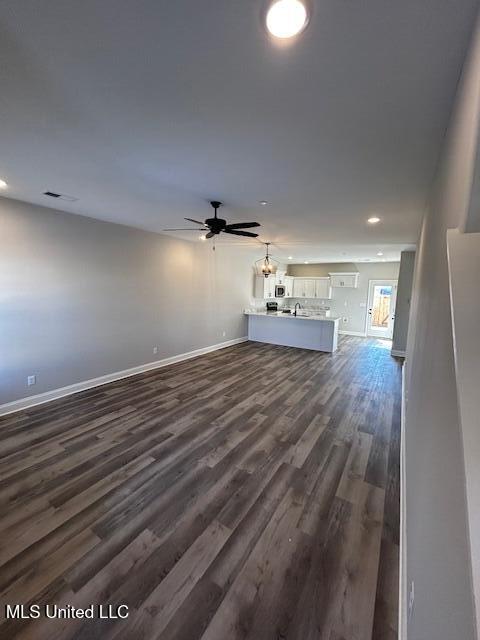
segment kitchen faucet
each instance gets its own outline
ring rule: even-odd
[[[297,302],[295,305],[294,312],[294,316],[297,316],[297,305],[300,310],[302,308],[301,304]]]

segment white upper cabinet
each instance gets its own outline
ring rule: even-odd
[[[336,273],[330,273],[331,285],[333,287],[356,288],[358,287],[358,280],[359,274],[355,272],[338,272]]]
[[[293,280],[293,297],[295,298],[304,297],[304,288],[303,279],[298,278],[294,277]]]
[[[315,279],[311,278],[299,278],[295,277],[293,285],[293,297],[298,298],[315,298]]]
[[[329,277],[324,277],[315,279],[315,297],[323,299],[332,299],[332,291],[331,282]]]
[[[315,286],[315,280],[313,279],[305,279],[304,287],[305,293],[304,297],[309,298],[314,298],[316,289]]]
[[[295,277],[293,280],[293,297],[297,298],[318,299],[332,299],[332,290],[329,277],[309,278]]]
[[[267,277],[269,278],[264,278],[265,281],[266,279],[265,288],[266,293],[265,297],[268,298],[275,298],[275,291],[276,281],[274,277],[272,276]]]
[[[267,277],[261,276],[255,276],[255,288],[254,297],[261,299],[270,299],[275,298],[275,285],[283,285],[285,288],[285,298],[323,299],[327,300],[332,298],[332,285],[330,277],[319,277],[309,278],[288,276],[284,274],[278,274]],[[345,284],[338,284],[334,286],[356,286],[341,274],[333,274],[336,275],[342,275],[342,280]],[[357,275],[355,274],[346,274],[349,275]]]
[[[293,297],[293,293],[294,279],[292,276],[287,276],[286,275],[284,285],[285,283],[285,298],[289,298]]]
[[[275,289],[276,281],[275,276],[255,276],[255,289],[254,296],[255,298],[266,299],[275,298]]]

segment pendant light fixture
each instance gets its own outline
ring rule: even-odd
[[[255,267],[257,275],[263,275],[266,279],[271,275],[275,274],[278,268],[279,262],[272,257],[269,253],[270,242],[265,242],[266,250],[266,254],[264,258],[256,261],[255,263]]]

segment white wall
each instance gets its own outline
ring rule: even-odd
[[[449,230],[447,237],[450,291],[452,299],[452,317],[457,391],[465,467],[469,536],[472,565],[472,575],[476,608],[477,626],[480,621],[480,429],[479,411],[480,407],[479,389],[480,383],[480,296],[475,294],[478,290],[478,277],[480,273],[480,233],[462,233],[457,230]]]
[[[370,263],[323,264],[301,265],[290,265],[288,270],[289,274],[301,277],[316,277],[327,276],[329,272],[359,272],[358,287],[355,289],[349,289],[333,288],[333,299],[324,301],[326,305],[330,306],[332,315],[339,316],[342,320],[339,326],[340,331],[347,331],[364,335],[366,328],[368,293],[369,281],[373,279],[397,279],[399,272],[399,262],[374,262]],[[309,300],[305,300],[305,305],[314,304]],[[347,319],[345,323],[343,317]]]
[[[466,513],[465,476],[457,399],[447,262],[446,239],[447,229],[464,226],[469,205],[478,136],[480,84],[480,30],[476,25],[470,54],[465,65],[453,115],[448,130],[418,248],[413,292],[410,328],[407,343],[406,469],[407,584],[415,582],[415,601],[413,613],[408,625],[408,640],[471,640],[476,637]]]
[[[219,244],[215,253],[211,249],[211,243],[189,242],[6,199],[0,197],[0,404],[189,351],[245,336],[247,332],[243,311],[250,299],[254,253],[251,245],[229,247]],[[27,375],[37,375],[37,385],[26,387]],[[158,346],[158,355],[153,354],[153,346]]]

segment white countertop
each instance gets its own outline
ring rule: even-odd
[[[245,315],[264,316],[275,318],[282,318],[290,320],[304,320],[311,321],[334,322],[338,322],[340,318],[333,316],[327,317],[324,315],[319,314],[301,315],[300,314],[296,316],[293,314],[284,313],[280,311],[275,312],[259,311],[244,311]]]

